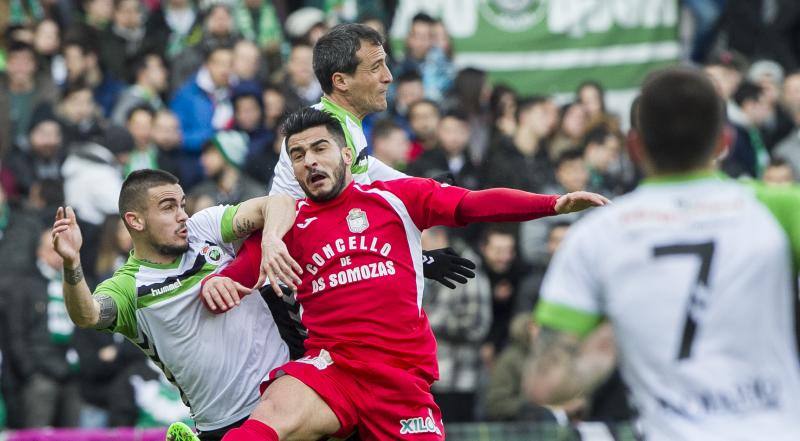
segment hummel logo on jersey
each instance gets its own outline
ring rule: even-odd
[[[423,255],[422,263],[425,265],[433,264],[435,261],[434,257],[426,255]]]
[[[296,224],[297,227],[301,229],[304,229],[308,227],[313,221],[317,220],[317,217],[310,217],[312,218],[307,218],[304,222]]]
[[[312,365],[319,370],[323,370],[330,366],[334,363],[330,354],[324,349],[322,349],[317,356],[313,357],[307,356],[301,358],[295,361],[300,363],[304,363]]]
[[[160,288],[156,288],[151,290],[150,294],[154,296],[163,294],[178,288],[182,286],[182,284],[180,280],[176,280],[176,281],[170,284]]]
[[[401,435],[427,433],[435,433],[438,435],[442,435],[433,418],[433,413],[429,407],[428,412],[429,416],[424,418],[422,417],[417,417],[400,420],[401,427],[400,432]]]

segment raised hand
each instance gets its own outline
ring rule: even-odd
[[[264,283],[268,278],[273,290],[280,298],[283,295],[278,282],[282,282],[293,291],[297,292],[297,286],[302,282],[299,276],[303,271],[299,264],[291,257],[285,244],[282,239],[274,235],[267,234],[262,237],[262,260],[260,266],[260,272],[258,282],[253,288],[259,290]]]
[[[577,191],[562,195],[557,200],[555,206],[555,211],[559,214],[563,214],[581,211],[591,207],[601,206],[606,205],[611,203],[609,199],[599,194],[583,191]]]
[[[242,297],[252,292],[252,289],[244,286],[227,277],[218,276],[220,277],[212,277],[204,282],[202,287],[200,296],[208,308],[213,312],[224,312],[240,304]]]
[[[80,249],[82,245],[82,235],[75,216],[74,210],[69,206],[65,209],[63,206],[58,208],[52,230],[53,245],[55,250],[62,258],[66,267],[74,267],[80,260]]]

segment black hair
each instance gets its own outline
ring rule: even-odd
[[[393,120],[390,118],[385,118],[376,122],[373,126],[371,135],[373,140],[386,137],[396,130],[403,130],[403,128]]]
[[[580,93],[583,89],[588,87],[596,89],[598,93],[601,106],[601,110],[604,112],[606,111],[605,96],[605,89],[599,81],[593,80],[585,80],[579,84],[576,90],[576,97],[579,102],[580,100]]]
[[[412,112],[413,108],[419,105],[423,105],[428,104],[436,109],[437,113],[441,114],[441,109],[439,105],[436,101],[427,98],[423,98],[414,102],[409,105],[407,114],[410,114]]]
[[[746,101],[758,101],[763,93],[763,89],[760,85],[745,79],[740,85],[735,92],[733,96],[733,100],[739,107],[743,106]]]
[[[550,97],[543,95],[535,95],[522,98],[517,101],[517,106],[515,116],[516,121],[519,122],[522,115],[534,107],[542,104],[550,100]]]
[[[555,168],[556,170],[561,167],[565,163],[570,161],[579,160],[583,160],[584,153],[582,149],[578,148],[573,148],[564,151],[558,156],[555,162]]]
[[[75,93],[85,90],[93,91],[93,89],[83,77],[79,77],[74,80],[68,82],[64,88],[61,97],[62,101],[63,100]]]
[[[287,150],[290,137],[311,128],[321,126],[325,126],[328,131],[335,139],[341,148],[346,147],[346,140],[344,132],[339,121],[326,112],[309,107],[294,112],[288,115],[281,125],[281,132],[285,137]]]
[[[413,82],[422,82],[422,77],[417,70],[411,69],[406,71],[397,77],[396,81],[399,85],[400,83]]]
[[[12,40],[8,46],[7,52],[7,56],[9,56],[13,53],[22,52],[27,52],[35,58],[35,50],[33,46],[25,42],[20,41],[16,40]]]
[[[591,144],[604,144],[609,136],[614,135],[614,133],[604,124],[598,124],[593,127],[585,134],[583,139],[582,144],[584,148]]]
[[[142,111],[147,113],[154,118],[156,113],[155,109],[151,106],[147,104],[140,104],[136,105],[126,112],[125,117],[125,123],[129,122],[133,115],[137,112]]]
[[[207,63],[214,53],[221,50],[233,51],[233,46],[230,42],[226,41],[222,41],[217,43],[210,43],[203,46],[202,50],[204,63]]]
[[[436,24],[437,20],[428,14],[423,12],[419,12],[412,17],[411,23],[413,24],[415,23]]]
[[[722,128],[725,116],[725,106],[710,79],[701,70],[690,68],[666,68],[651,73],[643,83],[638,112],[638,125],[645,148],[656,169],[660,172],[686,172],[703,165],[709,161]]]
[[[136,55],[131,61],[130,68],[130,76],[129,81],[131,84],[135,84],[141,72],[145,71],[147,68],[148,60],[152,57],[157,57],[166,68],[167,67],[167,63],[163,56],[157,52],[153,51],[148,51]]]
[[[118,202],[119,215],[124,217],[125,212],[138,211],[144,211],[146,208],[149,189],[160,186],[167,185],[178,184],[178,178],[168,172],[162,170],[148,169],[133,171],[125,180],[122,185]]]
[[[313,50],[313,67],[316,77],[325,93],[330,94],[333,90],[333,82],[332,78],[335,73],[353,74],[361,61],[356,54],[361,47],[362,41],[379,46],[383,45],[383,37],[375,30],[365,25],[353,23],[338,25],[334,27],[325,35],[318,40]]]
[[[442,120],[446,118],[453,118],[462,122],[469,125],[469,115],[465,112],[459,109],[453,109],[448,111],[443,115],[441,117]]]

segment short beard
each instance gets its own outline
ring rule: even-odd
[[[161,256],[177,257],[182,255],[187,252],[190,248],[188,241],[185,245],[178,246],[174,245],[154,244],[153,247]]]
[[[341,193],[345,186],[346,165],[342,157],[340,160],[339,166],[334,170],[331,179],[333,180],[334,184],[331,190],[325,193],[316,196],[312,195],[304,181],[300,183],[301,187],[304,191],[308,199],[309,199],[315,202],[327,202],[337,197]]]

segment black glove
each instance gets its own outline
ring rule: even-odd
[[[424,277],[436,281],[449,288],[454,289],[456,286],[452,281],[462,284],[467,283],[467,278],[474,278],[475,274],[472,270],[476,268],[475,263],[468,259],[460,257],[454,250],[448,247],[442,249],[423,251],[423,261]]]

